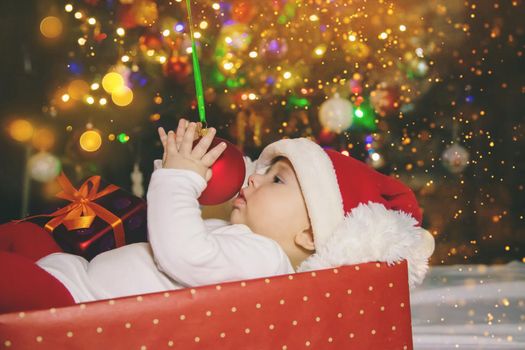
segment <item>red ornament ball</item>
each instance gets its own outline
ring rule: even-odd
[[[233,144],[221,138],[215,137],[212,142],[209,149],[213,148],[221,142],[225,142],[227,147],[211,168],[212,172],[212,176],[208,183],[206,188],[201,195],[198,200],[201,205],[216,205],[225,202],[233,197],[241,188],[244,181],[246,170],[242,152]],[[194,144],[199,143],[197,139]]]

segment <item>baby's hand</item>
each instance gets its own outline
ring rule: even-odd
[[[194,148],[193,145],[194,137],[198,127],[198,123],[190,123],[186,127],[186,120],[180,119],[175,138],[173,131],[169,131],[167,135],[163,128],[159,128],[159,135],[164,147],[163,168],[184,169],[191,170],[196,172],[208,182],[212,175],[210,168],[226,148],[224,141],[208,151],[208,149],[216,133],[215,128],[209,128],[207,133]]]
[[[179,149],[181,144],[184,133],[190,122],[184,119],[180,119],[179,121],[176,138],[175,138],[177,149]],[[162,160],[163,168],[166,160],[167,135],[163,127],[159,127],[158,130],[160,140],[162,144],[164,150]],[[194,136],[194,140],[197,140],[200,136],[202,128],[202,123],[198,121]]]

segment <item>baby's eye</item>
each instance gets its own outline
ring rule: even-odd
[[[273,182],[276,183],[283,183],[283,182],[278,176],[274,176]]]

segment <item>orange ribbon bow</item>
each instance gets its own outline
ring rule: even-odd
[[[97,198],[98,199],[120,188],[114,185],[109,185],[100,192],[98,190],[100,183],[100,176],[93,176],[87,179],[77,191],[63,172],[57,177],[57,181],[63,190],[55,196],[63,199],[71,201],[72,203],[50,214],[36,215],[25,219],[44,216],[51,216],[55,217],[45,224],[45,229],[51,232],[57,227],[62,224],[69,230],[83,229],[89,228],[97,216],[112,226],[114,233],[116,247],[122,247],[125,243],[125,237],[123,225],[121,219],[103,207],[94,202]]]

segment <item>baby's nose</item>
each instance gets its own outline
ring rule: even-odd
[[[253,186],[254,184],[254,176],[253,174],[249,176],[248,179],[248,186]]]
[[[258,178],[258,174],[253,174],[248,177],[248,186],[252,186],[255,187],[257,186],[259,182]]]

